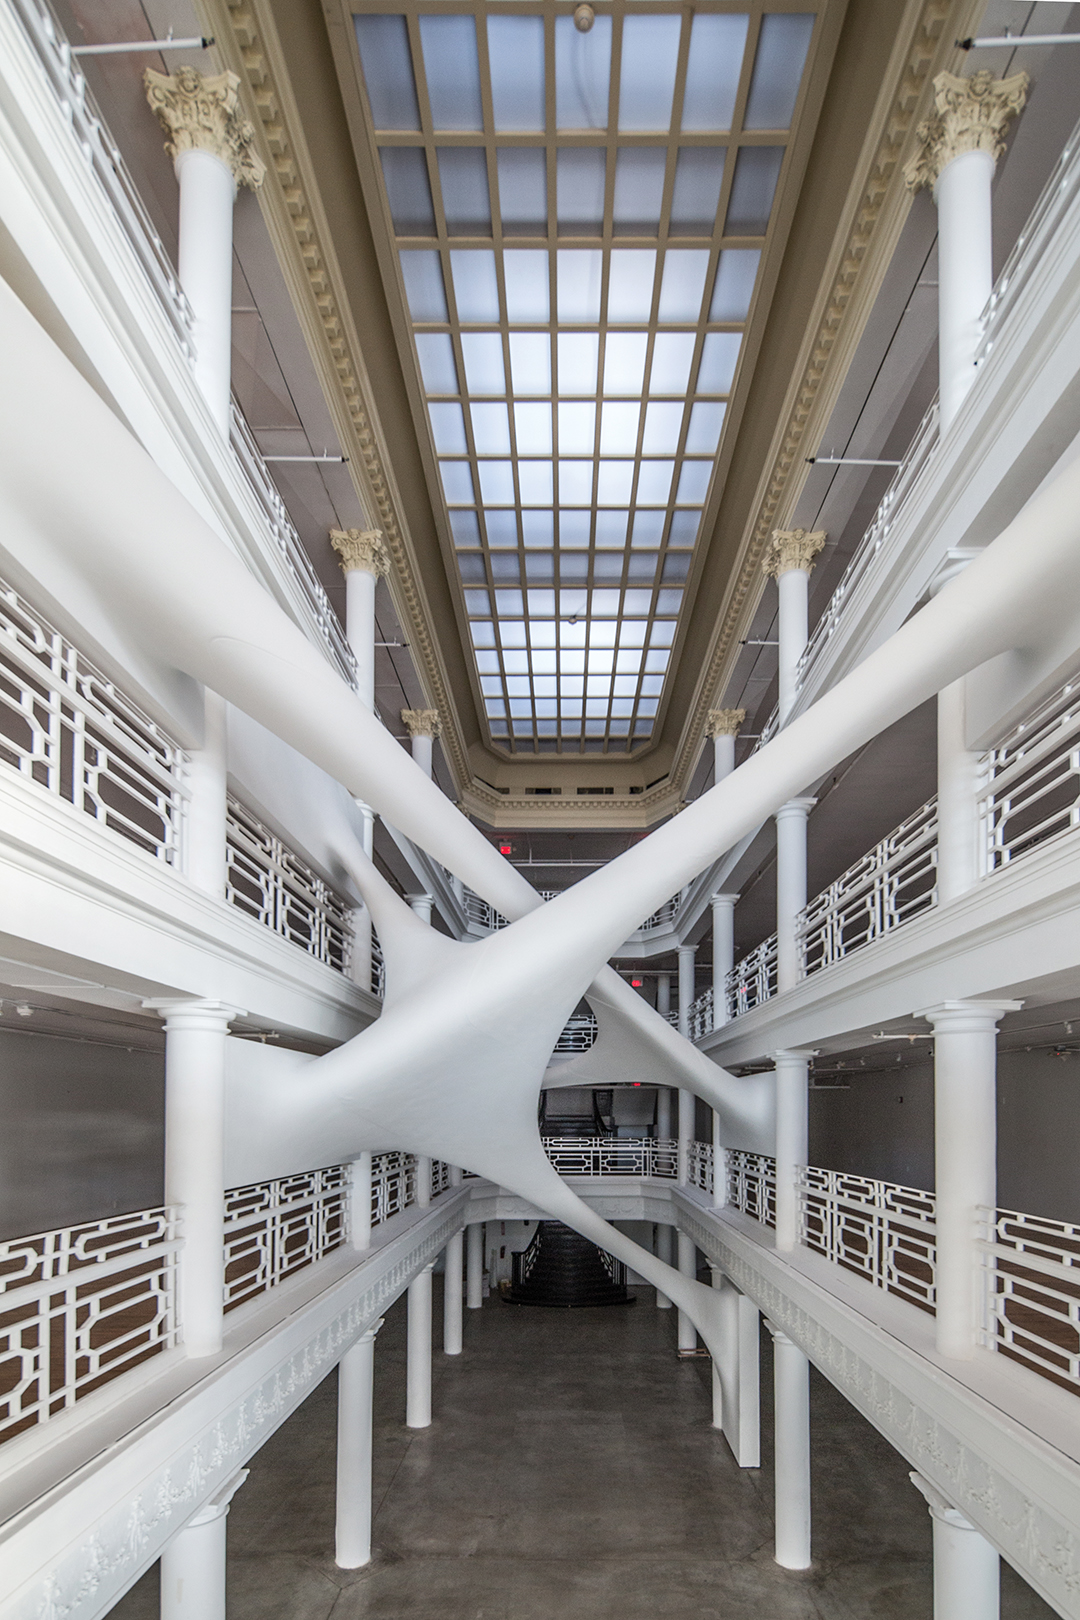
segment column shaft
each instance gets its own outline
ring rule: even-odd
[[[685,1277],[696,1278],[696,1246],[692,1238],[679,1230],[677,1237],[678,1271]],[[697,1348],[698,1336],[693,1322],[687,1313],[679,1309],[678,1316],[678,1347],[680,1351],[691,1351]]]
[[[674,1233],[673,1229],[669,1224],[661,1222],[657,1224],[656,1235],[656,1252],[658,1259],[671,1266],[673,1259],[673,1239]],[[657,1288],[655,1302],[657,1309],[669,1309],[672,1305],[672,1301]]]
[[[431,1200],[432,1176],[432,1158],[422,1155],[415,1158],[415,1178],[416,1200],[417,1207],[425,1208],[430,1206]]]
[[[940,418],[943,433],[950,425],[975,377],[974,359],[980,336],[979,318],[992,290],[992,227],[991,186],[995,164],[992,154],[985,151],[968,151],[953,157],[942,170],[934,188],[938,217],[939,354]]]
[[[366,1251],[371,1247],[372,1213],[372,1153],[362,1151],[351,1164],[350,1209],[350,1243],[355,1250]]]
[[[937,700],[938,845],[937,882],[939,902],[944,903],[973,888],[979,876],[977,807],[979,784],[979,755],[966,748],[966,701],[967,679],[963,678],[942,689]]]
[[[466,1228],[467,1260],[467,1305],[469,1309],[482,1309],[483,1297],[482,1289],[483,1280],[484,1223],[475,1221]]]
[[[797,666],[808,639],[808,591],[809,573],[807,568],[788,567],[778,574],[778,675],[779,683],[778,716],[780,726],[785,725],[795,701]]]
[[[375,609],[376,575],[364,568],[353,567],[346,570],[346,634],[356,661],[357,675],[357,695],[368,708],[373,710],[375,706]]]
[[[1000,1558],[995,1548],[960,1511],[951,1505],[931,1483],[915,1471],[909,1477],[927,1501],[932,1520],[933,1550],[934,1620],[1000,1620]]]
[[[774,1347],[775,1440],[775,1560],[786,1569],[806,1569],[811,1562],[811,1501],[809,1403],[809,1363],[803,1352],[781,1333],[773,1329]]]
[[[163,1620],[226,1620],[226,1587],[227,1517],[232,1497],[248,1477],[248,1470],[243,1469],[219,1490],[167,1544],[160,1557],[160,1613]]]
[[[760,1463],[760,1375],[759,1314],[757,1308],[731,1281],[714,1270],[713,1285],[720,1290],[720,1356],[718,1368],[714,1363],[714,1373],[718,1373],[723,1432],[739,1467],[758,1467]]]
[[[801,957],[798,941],[799,917],[807,903],[807,823],[809,812],[815,801],[808,797],[786,802],[776,814],[776,848],[777,987],[779,992],[795,989],[801,979]]]
[[[365,1566],[371,1558],[373,1401],[373,1382],[375,1337],[381,1325],[381,1321],[342,1356],[338,1370],[338,1403],[336,1481],[336,1527],[335,1560],[339,1567],[350,1569]]]
[[[444,1254],[444,1352],[449,1355],[459,1355],[463,1350],[463,1268],[464,1232],[457,1232],[449,1239]]]
[[[431,1380],[432,1368],[432,1266],[428,1265],[408,1284],[407,1372],[406,1427],[423,1428],[430,1425],[432,1408]]]
[[[188,755],[187,780],[190,796],[187,806],[184,837],[184,870],[192,884],[217,899],[224,899],[227,870],[226,846],[227,806],[227,712],[225,700],[216,693],[204,688],[204,725],[203,746]]]
[[[180,151],[174,161],[179,187],[178,277],[193,312],[194,374],[223,437],[228,438],[230,429],[233,212],[237,185],[229,166],[213,153],[199,148]]]
[[[780,1051],[775,1054],[776,1071],[776,1248],[781,1251],[792,1251],[800,1242],[797,1169],[807,1163],[808,1143],[808,1060],[805,1053]]]
[[[726,994],[726,980],[734,965],[734,908],[739,897],[735,894],[718,894],[713,896],[711,902],[713,933],[713,1019],[715,1029],[729,1021]]]

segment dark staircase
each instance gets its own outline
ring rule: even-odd
[[[596,1245],[559,1221],[541,1221],[527,1249],[512,1254],[513,1274],[510,1288],[503,1296],[508,1303],[561,1308],[590,1307],[635,1303],[625,1284],[625,1265],[602,1253]]]

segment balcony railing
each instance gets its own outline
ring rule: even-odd
[[[347,1237],[348,1166],[339,1165],[229,1190],[225,1197],[224,1248],[224,1304],[226,1312],[273,1287],[338,1248]]]
[[[775,1226],[775,1159],[764,1155],[738,1150],[728,1150],[726,1155],[728,1180],[727,1197],[728,1205],[769,1226]]]
[[[0,762],[162,862],[179,865],[183,813],[187,795],[183,782],[185,755],[177,743],[15,590],[0,581]]]
[[[226,898],[231,904],[319,960],[343,973],[349,966],[352,936],[348,905],[283,842],[234,799],[230,798],[227,813],[227,863]]]
[[[981,1210],[980,1246],[984,1267],[982,1343],[1066,1388],[1080,1393],[1080,1227],[1011,1211]]]
[[[777,939],[775,934],[764,941],[738,963],[725,977],[725,990],[729,1018],[738,1017],[774,996],[777,988]]]
[[[373,1155],[372,1161],[371,1224],[375,1227],[416,1202],[416,1162],[413,1156],[398,1152],[385,1152]]]
[[[596,1018],[592,1014],[572,1016],[564,1027],[554,1048],[555,1054],[571,1054],[590,1050],[596,1041],[598,1030]]]
[[[882,1181],[811,1167],[800,1167],[799,1186],[802,1242],[825,1258],[925,1310],[934,1311],[936,1254],[935,1199],[932,1193]]]
[[[1017,726],[1008,738],[984,755],[981,763],[985,782],[979,813],[985,832],[985,871],[995,872],[1049,840],[1080,827],[1080,679],[1073,679]]]
[[[554,1137],[543,1139],[543,1145],[549,1159],[560,1175],[597,1177],[610,1176],[655,1178],[675,1180],[678,1174],[678,1143],[673,1140],[645,1138]]]
[[[179,1241],[174,1210],[154,1208],[0,1243],[0,1443],[59,1416],[103,1384],[175,1344],[180,1334],[175,1309],[175,1278]]]
[[[689,1183],[710,1194],[714,1191],[714,1156],[712,1143],[695,1140],[689,1143],[687,1165]]]
[[[43,77],[69,127],[80,154],[97,181],[161,305],[188,360],[195,354],[191,334],[192,314],[167,253],[149,217],[123,159],[100,114],[53,11],[43,0],[13,0],[13,9],[41,65]]]

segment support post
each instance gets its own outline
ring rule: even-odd
[[[372,1154],[364,1150],[351,1163],[349,1216],[350,1240],[353,1249],[362,1252],[367,1251],[371,1245],[372,1219]]]
[[[430,1206],[431,1200],[432,1176],[433,1162],[431,1156],[419,1155],[414,1158],[415,1201],[418,1208],[426,1208]]]
[[[484,1222],[472,1222],[466,1229],[467,1262],[466,1291],[467,1305],[468,1309],[481,1309],[483,1302],[483,1278]]]
[[[762,563],[765,574],[776,579],[778,588],[778,718],[781,727],[786,724],[796,699],[798,664],[808,640],[808,582],[815,558],[825,544],[826,532],[796,529],[788,531],[774,531]]]
[[[807,1569],[811,1561],[811,1493],[809,1405],[809,1363],[803,1352],[783,1333],[769,1323],[774,1344],[775,1466],[775,1560],[782,1567],[795,1570]]]
[[[747,1468],[760,1466],[760,1349],[759,1312],[752,1302],[718,1268],[713,1267],[713,1286],[720,1291],[720,1359],[718,1369],[714,1363],[714,1376],[718,1371],[722,1429],[738,1466]],[[716,1396],[714,1383],[714,1416]]]
[[[695,1138],[696,1102],[695,1093],[684,1088],[678,1090],[678,1153],[677,1176],[679,1185],[687,1185],[689,1178],[689,1155],[691,1145]],[[695,995],[695,965],[696,947],[684,944],[678,946],[678,986],[679,1002],[678,1009],[679,1031],[686,1039],[690,1038],[690,1011]]]
[[[933,1560],[934,1620],[1000,1620],[1000,1557],[993,1545],[924,1477],[913,1471],[909,1476],[927,1502],[933,1525]]]
[[[335,1562],[340,1568],[351,1569],[365,1566],[371,1559],[372,1498],[373,1384],[375,1337],[383,1324],[381,1319],[344,1353],[338,1366],[338,1420],[337,1425]]]
[[[202,747],[190,752],[186,769],[189,797],[186,811],[183,846],[184,873],[195,887],[219,900],[224,900],[227,877],[227,706],[223,697],[207,688],[203,688],[204,726]]]
[[[964,1360],[972,1357],[978,1325],[976,1284],[978,1268],[976,1215],[979,1207],[996,1208],[996,1029],[1001,1016],[1022,1006],[1018,1001],[956,1001],[946,1001],[921,1013],[933,1026],[935,1051],[936,1316],[936,1344],[940,1354]]]
[[[670,1224],[659,1222],[656,1228],[656,1250],[657,1258],[669,1265],[673,1263],[674,1230]],[[657,1309],[672,1309],[672,1301],[657,1288],[655,1299]]]
[[[227,1517],[232,1498],[249,1475],[245,1468],[232,1478],[166,1545],[160,1558],[160,1611],[162,1620],[226,1620],[226,1589]]]
[[[804,797],[787,801],[776,813],[776,866],[777,990],[782,992],[796,988],[802,978],[802,954],[798,931],[800,916],[807,904],[807,824],[810,811],[816,802],[814,798]]]
[[[794,1050],[779,1050],[774,1054],[776,1082],[776,1249],[787,1252],[794,1250],[800,1241],[799,1223],[798,1170],[807,1163],[808,1141],[808,1052]]]
[[[408,1284],[406,1427],[423,1428],[431,1425],[432,1403],[432,1284],[433,1264],[429,1264]]]
[[[443,1344],[444,1353],[448,1355],[460,1355],[463,1348],[463,1271],[464,1233],[459,1231],[449,1239],[444,1253]]]
[[[706,722],[706,735],[714,741],[714,785],[719,784],[735,767],[735,742],[739,728],[745,719],[746,713],[745,709],[715,709],[708,712]]]
[[[713,1018],[714,1028],[719,1028],[729,1021],[726,981],[734,966],[734,910],[739,897],[737,893],[716,893],[711,899],[713,934]]]
[[[696,1246],[692,1238],[680,1230],[677,1234],[678,1271],[684,1276],[692,1279],[696,1278]],[[694,1323],[688,1314],[679,1309],[677,1328],[679,1353],[688,1353],[697,1350],[698,1336]]]
[[[431,924],[433,897],[430,893],[411,893],[404,896],[404,897],[414,914],[427,924]]]
[[[400,713],[401,719],[410,735],[413,760],[430,779],[433,774],[433,743],[441,734],[440,714],[434,709],[402,709]]]

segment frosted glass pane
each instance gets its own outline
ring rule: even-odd
[[[738,154],[729,202],[725,230],[728,235],[763,235],[767,228],[778,177],[785,148],[778,146],[740,147]]]
[[[559,552],[559,568],[560,580],[563,585],[586,581],[589,573],[590,556],[588,552],[568,549],[570,543],[568,539]],[[578,526],[583,527],[585,538],[575,543],[588,546],[589,513],[569,513],[570,517],[584,520],[583,524],[574,527],[575,534]],[[563,642],[565,646],[567,632],[563,631]]]
[[[688,511],[678,511],[673,516],[669,536],[669,547],[693,547],[700,524],[700,513]]]
[[[511,333],[509,337],[511,372],[514,392],[519,395],[540,394],[549,394],[551,390],[551,360],[550,339],[547,334],[531,333]]]
[[[559,503],[578,505],[586,505],[591,503],[594,465],[592,461],[559,461]]]
[[[514,504],[515,496],[511,461],[486,462],[480,461],[478,465],[481,499],[485,505],[506,506]]]
[[[666,253],[659,303],[659,317],[660,322],[691,321],[696,322],[700,316],[702,299],[709,260],[709,250],[670,250]]]
[[[687,131],[728,130],[731,126],[748,28],[749,17],[741,14],[725,15],[699,13],[693,18],[681,128]]]
[[[497,615],[507,614],[517,616],[521,616],[524,612],[523,593],[519,590],[497,590],[495,594],[496,608]],[[522,683],[523,690],[528,693],[528,684],[527,680]]]
[[[501,394],[505,392],[502,340],[498,333],[464,333],[461,339],[468,390],[474,394]]]
[[[709,317],[710,321],[735,322],[746,320],[748,313],[761,256],[760,249],[725,249],[720,253]]]
[[[504,647],[515,647],[522,648],[526,646],[525,624],[521,622],[506,621],[500,625],[500,638]],[[507,667],[510,668],[510,661],[506,659]]]
[[[635,513],[631,544],[635,547],[653,548],[659,546],[662,537],[665,514],[657,512],[639,512]]]
[[[619,609],[619,590],[594,590],[591,594],[591,609],[594,616],[610,617],[617,616]]]
[[[666,504],[669,496],[674,468],[674,461],[642,461],[639,479],[637,497],[638,504],[644,506],[661,506]]]
[[[559,512],[559,543],[561,548],[573,548],[586,547],[590,544],[591,532],[591,517],[589,511],[568,511],[564,510]],[[559,567],[565,580],[566,559],[562,559]]]
[[[687,147],[680,149],[677,159],[670,225],[671,235],[711,236],[717,213],[726,155],[725,148]]]
[[[509,455],[511,450],[507,407],[501,403],[475,404],[471,407],[472,426],[476,450],[479,455]]]
[[[528,507],[550,507],[553,499],[553,478],[552,463],[548,461],[533,461],[523,460],[518,462],[518,475],[521,504]]]
[[[552,548],[554,541],[554,515],[552,511],[530,510],[522,514],[523,539],[525,547],[539,549]],[[534,626],[534,645],[554,643],[536,642]]]
[[[379,152],[395,234],[399,236],[435,236],[434,214],[425,154],[421,148],[383,147]]]
[[[626,616],[647,616],[650,611],[652,594],[651,590],[637,589],[630,589],[625,593],[623,609]],[[630,668],[639,669],[642,656],[640,652],[626,653],[621,652],[618,656],[618,667],[621,669],[625,667],[623,660],[627,660]]]
[[[439,465],[446,501],[451,505],[472,504],[475,499],[470,465],[466,462],[441,461]]]
[[[619,650],[616,659],[616,669],[618,673],[632,676],[636,676],[640,668],[642,653],[632,650]],[[615,684],[618,688],[618,680]]]
[[[614,249],[611,254],[608,299],[608,321],[647,322],[651,314],[656,258],[656,250]]]
[[[623,27],[619,111],[619,129],[627,131],[667,130],[670,124],[681,26],[680,15],[639,15],[626,17]]]
[[[546,155],[542,149],[528,148],[498,148],[496,154],[501,217],[504,236],[546,235],[548,214]]]
[[[559,250],[557,254],[557,281],[558,319],[560,323],[576,324],[599,321],[602,262],[602,253],[598,250]]]
[[[727,406],[721,403],[698,402],[692,409],[685,448],[688,453],[713,455],[717,448]]]
[[[515,429],[518,453],[525,455],[541,455],[550,454],[552,446],[552,418],[551,407],[546,403],[515,404],[514,411]]]
[[[749,129],[786,129],[790,126],[815,19],[813,14],[768,13],[763,16],[743,127]]]
[[[490,250],[452,250],[450,254],[451,267],[458,317],[461,322],[473,322],[496,323],[499,319],[499,301],[494,252]]]
[[[613,549],[602,550],[598,549],[593,559],[593,575],[595,583],[617,583],[621,582],[624,561],[621,549],[617,551]],[[617,541],[606,541],[601,538],[602,519],[626,515],[602,510],[597,515],[597,533],[596,544],[597,548],[604,546],[613,547],[621,544]]]
[[[616,506],[625,506],[629,504],[634,466],[633,461],[603,461],[599,462],[599,471],[597,500],[599,505]]]
[[[645,643],[647,627],[639,624],[625,623],[620,627],[619,640],[620,647],[641,648]]]
[[[491,215],[486,156],[483,148],[476,147],[436,148],[443,204],[448,233],[452,235],[486,236],[491,234]]]
[[[417,334],[415,340],[424,384],[428,394],[455,394],[459,391],[456,366],[451,338],[448,334]]]
[[[513,322],[547,322],[549,315],[549,258],[545,250],[509,250],[504,253],[504,270],[508,321]]]
[[[558,129],[602,129],[607,128],[611,45],[611,17],[597,16],[591,30],[583,34],[578,31],[571,16],[562,16],[555,19],[556,119]]]
[[[673,644],[676,626],[673,620],[666,621],[658,620],[653,624],[650,634],[649,641],[650,647],[669,647]]]
[[[602,231],[605,192],[606,152],[598,148],[559,148],[556,161],[557,197],[557,221],[560,234],[577,235],[600,235]]]
[[[410,314],[414,321],[446,321],[448,317],[442,270],[438,252],[433,250],[402,251],[399,256]]]
[[[495,511],[484,513],[484,518],[489,547],[501,549],[512,547],[516,548],[518,544],[518,532],[516,514],[512,511]]]
[[[490,16],[487,23],[492,99],[495,131],[543,132],[545,125],[544,23],[540,16],[516,17]]]
[[[683,414],[683,403],[652,402],[647,406],[642,450],[647,454],[673,454],[677,449]]]
[[[629,513],[627,511],[608,510],[597,513],[595,543],[598,548],[617,548],[621,550],[625,546]],[[618,570],[621,571],[621,559],[612,559],[618,563]]]
[[[482,674],[498,673],[500,668],[500,661],[497,653],[487,652],[477,652],[476,657],[477,670]]]
[[[682,605],[683,593],[682,589],[669,589],[658,592],[657,611],[662,612],[676,614],[680,611]]]
[[[640,407],[637,403],[608,402],[602,407],[600,449],[602,455],[634,455],[637,448],[637,437],[640,418]]]
[[[573,403],[561,402],[558,406],[559,449],[562,455],[592,455],[595,441],[595,406],[591,403]]]
[[[420,15],[419,22],[423,58],[433,125],[434,129],[483,131],[478,55],[474,19],[468,15],[453,15]]]
[[[730,392],[742,339],[739,333],[713,333],[707,335],[704,341],[697,385],[697,392],[725,394]]]
[[[676,502],[680,505],[701,505],[704,501],[707,493],[713,465],[712,461],[686,461],[683,465],[676,493]]]
[[[638,583],[651,583],[655,576],[658,560],[657,552],[632,551],[628,561],[628,580]]]
[[[450,514],[451,529],[455,546],[461,548],[478,547],[480,543],[479,525],[475,511],[458,510]]]
[[[598,333],[560,333],[557,338],[558,382],[558,392],[563,395],[594,393],[596,388],[599,345]]]
[[[501,697],[503,688],[501,678],[488,676],[481,679],[480,683],[482,693],[494,697]],[[504,712],[503,705],[499,704],[496,712]]]
[[[500,553],[491,557],[491,571],[492,577],[496,584],[519,583],[520,579],[520,567],[518,557],[513,553]]]
[[[428,406],[436,450],[441,454],[467,454],[467,449],[463,413],[460,405],[449,403],[434,403]]]
[[[647,334],[609,333],[606,340],[603,390],[605,394],[617,394],[640,395],[643,385],[647,348]]]
[[[655,339],[649,389],[650,394],[685,394],[693,355],[695,339],[693,333],[659,333]]]
[[[616,235],[657,235],[662,205],[667,155],[665,147],[620,147],[617,152],[613,212],[613,227]]]
[[[353,18],[374,127],[378,129],[417,131],[421,128],[405,17],[398,15],[358,15]]]
[[[506,690],[511,697],[531,696],[531,685],[528,675],[509,677],[506,682]],[[519,604],[518,612],[523,611]],[[520,712],[516,708],[514,712]]]

